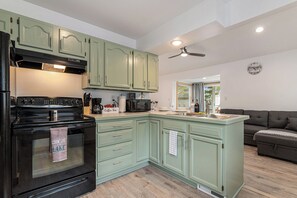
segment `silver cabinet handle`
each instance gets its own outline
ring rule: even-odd
[[[117,138],[123,136],[121,135],[113,135],[114,138]]]
[[[119,151],[123,149],[121,148],[117,148],[119,149],[113,149],[113,151]]]
[[[146,82],[144,80],[143,82],[143,86],[145,87],[146,86]]]
[[[105,74],[105,85],[107,85],[107,76]]]
[[[113,165],[116,165],[122,163],[121,161],[117,162],[114,162]]]

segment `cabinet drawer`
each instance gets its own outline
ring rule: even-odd
[[[193,134],[200,135],[202,136],[214,138],[221,139],[223,138],[223,127],[221,126],[212,125],[208,124],[204,124],[200,123],[201,124],[190,124],[190,133]]]
[[[99,148],[97,150],[97,158],[98,162],[99,162],[111,159],[122,156],[132,153],[132,141],[124,143],[123,143],[111,146]]]
[[[98,163],[96,173],[97,171],[97,176],[100,177],[115,173],[131,166],[132,166],[133,162],[133,159],[132,154],[128,154],[130,155],[127,155],[110,160]]]
[[[163,128],[171,130],[173,130],[182,132],[186,132],[187,130],[187,123],[183,121],[169,120],[163,120]]]
[[[111,122],[101,123],[97,123],[97,129],[99,133],[102,132],[118,130],[125,129],[133,128],[133,120],[125,120],[123,121]]]
[[[133,130],[132,129],[128,129],[126,130],[121,130],[112,132],[102,133],[97,134],[97,147],[107,146],[124,142],[131,141],[132,139],[133,134]]]

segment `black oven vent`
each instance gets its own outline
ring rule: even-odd
[[[86,71],[87,61],[78,59],[62,57],[43,53],[26,50],[12,47],[10,51],[11,51],[11,62],[12,62],[14,66],[25,68],[42,70],[68,73],[77,74],[81,74],[85,72]],[[54,68],[54,66],[58,66],[61,68]]]

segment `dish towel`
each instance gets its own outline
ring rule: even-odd
[[[60,128],[52,128],[50,129],[51,135],[51,148],[53,160],[53,162],[58,162],[62,161],[67,160],[67,144],[68,128],[66,127],[62,127]]]
[[[169,154],[176,156],[177,156],[177,132],[175,131],[170,130],[169,133]]]

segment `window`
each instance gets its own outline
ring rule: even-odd
[[[214,113],[219,111],[220,101],[220,84],[218,83],[213,83],[209,84],[205,84],[204,89],[205,107],[206,110],[206,105],[209,105],[210,112]]]
[[[183,83],[181,82],[177,82],[176,89],[176,108],[188,108],[190,107],[190,103],[192,99],[192,84]]]

